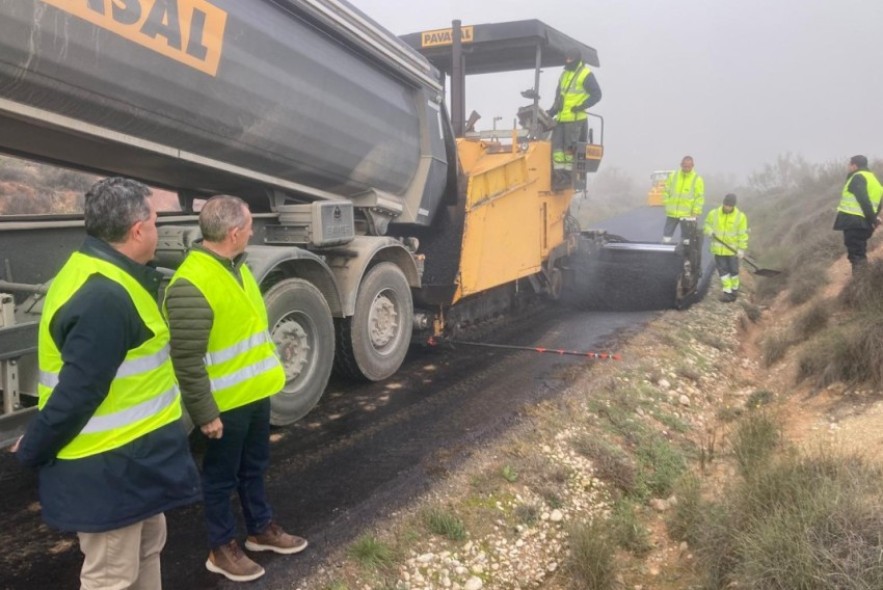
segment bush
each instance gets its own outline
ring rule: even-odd
[[[827,300],[822,300],[815,303],[802,314],[797,317],[791,327],[791,332],[795,341],[799,342],[804,340],[826,328],[833,312],[833,306],[831,301]]]
[[[847,310],[859,312],[864,312],[883,315],[883,298],[881,294],[883,290],[883,261],[877,260],[869,263],[863,272],[854,275],[841,292],[838,302]]]
[[[791,340],[784,331],[776,331],[765,336],[761,342],[762,358],[765,366],[769,367],[783,358],[792,344]]]
[[[667,529],[670,537],[677,540],[685,541],[692,546],[696,545],[701,538],[703,527],[703,513],[704,505],[701,499],[701,487],[699,479],[695,475],[689,474],[679,480],[675,488],[675,494],[678,500],[672,512],[666,522]]]
[[[793,274],[789,277],[788,286],[789,290],[788,297],[789,302],[793,305],[799,305],[808,301],[814,297],[828,281],[826,267],[820,263],[816,262],[810,265],[805,265],[802,272]]]
[[[813,380],[817,386],[824,387],[836,382],[842,382],[851,384],[866,383],[875,387],[883,386],[883,340],[880,336],[883,325],[883,315],[858,316],[848,324],[822,333],[821,337],[813,341],[798,360],[798,381]]]
[[[755,412],[747,415],[739,424],[734,434],[732,444],[734,454],[742,476],[747,479],[767,463],[779,443],[780,433],[777,425],[767,414]]]
[[[389,546],[369,534],[360,538],[348,548],[348,554],[364,567],[372,569],[387,567],[393,563],[394,559],[394,552]]]
[[[707,575],[707,587],[718,589],[735,587],[768,590],[785,588],[858,590],[883,587],[883,505],[878,501],[883,493],[883,472],[856,456],[839,457],[828,454],[804,456],[789,452],[757,463],[757,470],[717,502],[702,503],[695,483],[687,483],[687,491],[681,492],[683,499],[669,523],[669,529],[675,537],[687,540],[694,548],[699,563]]]
[[[648,531],[638,518],[636,505],[632,501],[622,500],[614,504],[610,520],[610,529],[613,540],[617,545],[639,557],[647,555],[654,547],[650,540]]]
[[[580,590],[611,590],[617,586],[616,575],[617,574],[614,551],[615,545],[609,538],[608,523],[600,519],[596,519],[591,522],[578,524],[571,529],[569,536],[571,548],[567,565],[567,569],[572,579],[574,587]]]
[[[428,530],[432,533],[446,538],[453,541],[460,541],[466,538],[466,531],[462,520],[452,513],[441,509],[429,509],[424,515],[424,519]]]

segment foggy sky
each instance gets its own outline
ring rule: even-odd
[[[396,35],[446,27],[459,18],[464,26],[535,18],[597,49],[602,67],[594,69],[603,92],[603,100],[592,110],[605,118],[605,158],[602,167],[617,166],[641,181],[653,170],[675,168],[684,154],[693,154],[698,172],[705,174],[733,174],[739,179],[790,151],[814,163],[842,160],[860,152],[871,158],[882,156],[883,127],[883,2],[868,0],[596,0],[348,0]],[[497,128],[510,128],[518,106],[529,103],[517,94],[533,84],[531,72],[498,75],[467,84],[467,114],[474,109],[483,115],[477,129],[491,129],[494,117],[502,117]],[[541,107],[550,107],[560,68],[548,68],[541,79]]]

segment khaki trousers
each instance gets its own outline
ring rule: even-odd
[[[147,519],[120,529],[99,533],[78,533],[80,548],[85,557],[80,578],[82,590],[161,590],[161,578],[160,553],[166,542],[166,519],[161,513]]]

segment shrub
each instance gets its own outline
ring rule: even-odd
[[[824,387],[838,381],[852,384],[866,383],[876,387],[883,385],[883,340],[880,336],[883,325],[883,315],[858,316],[849,324],[825,332],[806,349],[798,360],[798,381],[814,379],[816,386]]]
[[[838,302],[845,308],[851,311],[872,313],[883,315],[883,299],[880,295],[883,291],[883,261],[877,260],[869,263],[863,272],[854,275],[841,292]]]
[[[812,305],[803,313],[799,315],[791,326],[791,332],[795,341],[802,341],[807,339],[811,336],[827,327],[829,321],[832,315],[833,309],[832,301],[826,300],[820,300]]]
[[[700,539],[703,527],[703,510],[704,506],[701,499],[701,487],[699,479],[694,475],[688,474],[679,480],[675,488],[675,494],[678,500],[666,522],[668,533],[673,539],[685,541],[690,545],[696,545]]]
[[[593,522],[576,524],[571,530],[569,536],[571,549],[567,564],[567,569],[575,587],[581,590],[611,590],[617,586],[616,575],[617,571],[614,552],[615,544],[611,542],[609,537],[608,522],[596,518]]]
[[[648,531],[638,518],[636,505],[632,502],[627,500],[622,500],[615,503],[610,518],[610,529],[613,540],[618,546],[631,552],[637,556],[646,556],[654,547],[650,540]]]
[[[429,531],[434,534],[441,536],[453,541],[460,541],[466,538],[466,531],[462,520],[453,513],[437,508],[428,510],[424,513],[424,520]]]
[[[742,476],[748,478],[767,462],[778,445],[780,438],[780,434],[777,424],[765,413],[754,412],[747,415],[739,424],[733,436],[732,446],[734,454]]]
[[[790,339],[784,331],[777,331],[769,334],[764,337],[761,342],[762,357],[764,363],[767,367],[771,366],[783,358],[792,343]]]
[[[363,566],[372,569],[386,567],[392,564],[394,559],[394,552],[389,546],[369,534],[360,538],[349,547],[348,554]]]

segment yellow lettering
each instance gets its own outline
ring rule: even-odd
[[[130,41],[212,76],[216,76],[223,49],[227,13],[206,0],[126,0],[121,3],[117,0],[42,0],[43,2],[116,34]]]

